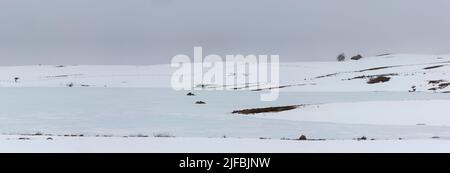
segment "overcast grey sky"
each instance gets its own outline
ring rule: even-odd
[[[226,54],[279,54],[281,61],[299,61],[334,60],[337,54],[344,52],[348,55],[359,53],[366,55],[373,55],[385,53],[427,53],[431,54],[450,53],[450,1],[445,0],[272,0],[88,0],[0,0],[0,65],[51,64],[145,64],[168,63],[175,54],[192,54],[194,46],[204,46],[205,53]]]

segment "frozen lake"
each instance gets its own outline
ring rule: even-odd
[[[0,88],[0,94],[2,98],[0,102],[0,133],[33,133],[37,132],[59,134],[82,133],[86,135],[104,134],[109,135],[125,135],[142,134],[151,135],[159,133],[167,133],[179,137],[218,137],[225,136],[230,137],[257,138],[261,137],[278,138],[286,137],[295,138],[302,134],[316,138],[339,139],[350,139],[364,135],[377,138],[395,139],[399,137],[406,138],[428,138],[435,135],[443,137],[450,136],[450,127],[424,126],[360,125],[308,122],[298,122],[282,120],[271,120],[252,117],[244,117],[231,114],[232,110],[248,108],[302,104],[308,104],[388,100],[407,100],[450,99],[450,94],[432,93],[380,92],[282,92],[279,99],[274,102],[259,102],[259,92],[241,91],[195,91],[196,96],[188,97],[186,91],[176,92],[170,89],[107,88]],[[195,101],[206,101],[206,105],[195,105]]]

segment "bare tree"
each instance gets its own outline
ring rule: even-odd
[[[338,55],[337,60],[337,61],[341,62],[345,60],[345,58],[346,58],[344,53],[342,53]]]

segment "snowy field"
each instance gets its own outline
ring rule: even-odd
[[[167,65],[141,66],[87,66],[83,65],[55,66],[44,65],[9,67],[0,67],[0,152],[446,152],[450,151],[450,118],[447,113],[450,102],[450,83],[450,55],[388,55],[376,57],[368,57],[358,61],[283,63],[280,70],[282,88],[279,99],[273,102],[260,102],[259,95],[267,90],[253,91],[255,86],[242,85],[239,89],[231,91],[194,91],[195,96],[186,96],[187,91],[175,91],[170,88],[170,77],[174,70]],[[247,114],[237,114],[232,111],[289,106],[296,105],[293,110]],[[390,78],[383,82],[370,82],[379,77]],[[312,141],[296,140],[303,134]],[[228,87],[208,85],[208,89]],[[202,100],[207,104],[194,104]],[[355,140],[364,136],[367,140]],[[256,84],[263,89],[265,84]]]
[[[125,153],[225,153],[340,153],[344,152],[355,153],[371,152],[378,153],[409,153],[413,152],[426,153],[431,153],[450,152],[450,140],[384,140],[366,141],[344,140],[312,141],[253,139],[234,139],[200,138],[149,138],[91,137],[51,137],[51,140],[46,137],[26,137],[30,139],[20,139],[24,136],[0,136],[0,152],[27,152],[50,153],[68,152],[73,153],[87,152],[106,153],[114,152]]]

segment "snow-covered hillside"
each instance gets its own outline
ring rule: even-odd
[[[450,78],[449,69],[450,59],[450,55],[384,55],[386,56],[369,57],[361,59],[357,61],[348,60],[344,62],[299,63],[282,65],[281,77],[284,85],[295,84],[306,84],[304,86],[292,88],[295,90],[302,91],[410,91],[412,86],[416,86],[416,91],[430,91],[438,85],[443,83],[447,83]],[[369,84],[370,79],[375,79],[378,77],[387,77],[390,81]],[[449,91],[445,86],[434,91],[440,92]]]
[[[447,87],[450,81],[450,55],[388,55],[363,58],[359,60],[348,60],[344,62],[311,62],[281,63],[280,74],[282,91],[314,91],[318,92],[327,91],[335,92],[340,91],[352,92],[357,91],[409,91],[414,87],[416,91],[443,92],[450,91]],[[138,66],[105,66],[75,65],[61,66],[38,65],[34,66],[0,67],[0,87],[65,87],[69,85],[75,87],[135,87],[158,88],[170,88],[170,78],[176,69],[166,65]],[[258,85],[261,89],[265,88],[264,84],[251,85],[247,88],[242,83],[240,89],[255,89]],[[380,76],[388,81],[377,80]],[[219,88],[223,86],[214,86]]]

